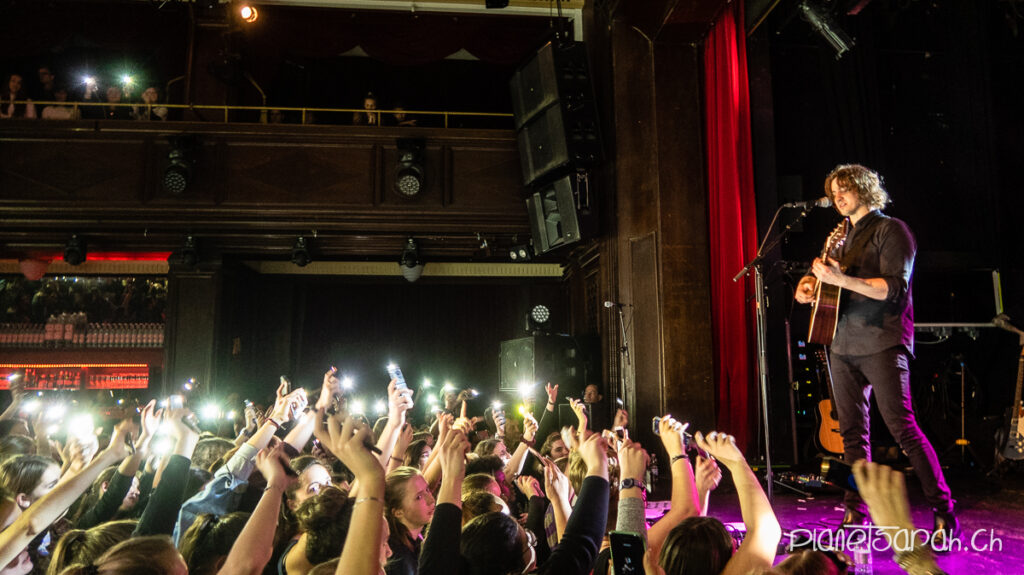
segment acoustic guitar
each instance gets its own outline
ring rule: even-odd
[[[817,281],[815,287],[814,301],[812,303],[812,313],[809,329],[808,342],[827,346],[831,344],[837,328],[841,287]],[[820,257],[824,261],[833,255],[836,250],[845,243],[848,227],[848,220],[844,219],[831,233],[826,241]]]
[[[817,436],[817,444],[821,450],[840,456],[844,454],[844,445],[840,430],[837,411],[834,400],[834,393],[828,356],[825,350],[821,349],[815,352],[820,366],[819,372],[823,383],[823,398],[819,402],[816,414],[820,423]]]

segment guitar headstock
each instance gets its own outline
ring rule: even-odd
[[[848,224],[848,220],[845,219],[836,226],[836,227],[829,235],[826,241],[822,254],[822,259],[832,254],[835,250],[844,245],[847,236]]]

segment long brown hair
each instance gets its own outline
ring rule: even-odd
[[[388,522],[392,537],[400,541],[409,549],[413,549],[414,545],[410,531],[395,515],[396,511],[401,510],[408,483],[414,478],[421,475],[420,471],[414,467],[402,466],[392,471],[386,476],[385,499],[385,516]]]

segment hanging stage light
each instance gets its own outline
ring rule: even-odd
[[[397,141],[398,162],[396,168],[394,189],[400,195],[407,198],[412,198],[418,195],[425,187],[425,175],[423,155],[425,144],[423,139],[402,138]]]
[[[171,149],[167,157],[168,163],[164,171],[162,183],[163,188],[168,194],[179,195],[184,193],[191,182],[193,175],[193,168],[195,163],[194,154],[196,143],[194,136],[171,136],[170,141]]]
[[[410,237],[408,239],[399,261],[401,273],[406,280],[410,282],[414,282],[418,280],[423,273],[424,264],[419,255],[418,251],[418,247],[414,239]]]
[[[87,257],[87,248],[85,240],[74,234],[68,241],[65,246],[63,254],[64,261],[70,265],[76,266],[86,261]]]
[[[248,23],[252,23],[256,21],[259,17],[259,13],[256,7],[248,4],[243,4],[240,8],[238,12],[242,20]]]
[[[291,262],[300,267],[304,267],[313,261],[309,252],[306,238],[299,236],[296,241],[292,249]]]

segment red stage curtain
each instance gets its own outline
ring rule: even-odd
[[[719,428],[736,436],[739,446],[745,449],[757,420],[752,400],[755,396],[755,376],[753,326],[753,305],[748,299],[753,283],[751,278],[734,283],[731,279],[756,252],[756,229],[747,69],[743,30],[742,2],[732,2],[718,19],[705,41],[704,59],[708,169],[712,304],[716,374],[718,386],[717,420]]]

